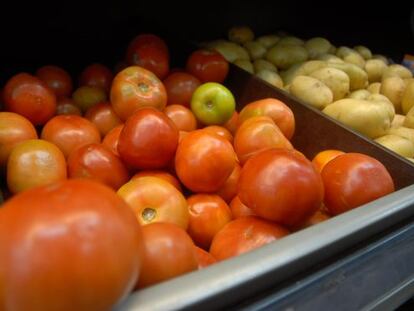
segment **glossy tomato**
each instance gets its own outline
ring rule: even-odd
[[[146,287],[172,278],[198,269],[198,264],[193,242],[187,233],[181,228],[169,223],[153,223],[142,228],[144,243],[144,252],[142,270],[137,286],[139,288]]]
[[[56,115],[77,115],[81,117],[82,113],[78,106],[76,106],[75,102],[73,99],[66,97],[61,97],[57,99]]]
[[[97,87],[102,89],[106,92],[109,92],[113,78],[113,74],[111,70],[107,67],[103,65],[98,63],[94,63],[86,67],[82,72],[80,76],[79,81],[80,86],[84,86]]]
[[[226,127],[215,125],[211,125],[203,128],[203,130],[208,132],[211,133],[221,136],[226,139],[232,144],[233,144],[233,136],[230,132],[230,131],[225,128]]]
[[[164,79],[169,73],[169,60],[168,56],[162,51],[156,47],[152,46],[142,46],[136,48],[133,55],[133,59],[127,64],[138,66],[146,69],[150,71],[156,75],[160,80]]]
[[[174,72],[167,77],[163,82],[166,89],[168,101],[167,100],[167,105],[182,105],[188,107],[190,107],[191,98],[195,90],[201,83],[199,79],[188,73],[184,72]]]
[[[209,249],[211,242],[216,234],[233,218],[229,207],[223,199],[216,195],[200,194],[196,194],[189,197],[187,200],[190,217],[189,222],[188,232],[197,246],[201,247],[205,249]]]
[[[135,178],[124,185],[118,190],[118,194],[125,200],[134,211],[139,222],[144,225],[156,222],[166,222],[174,224],[184,229],[187,229],[189,220],[189,213],[185,197],[171,184],[163,179],[150,176]]]
[[[224,124],[222,125],[233,135],[235,135],[236,131],[238,127],[238,123],[239,113],[235,110],[233,114],[229,120]]]
[[[215,258],[208,252],[201,248],[196,246],[194,246],[195,250],[195,253],[198,264],[198,268],[199,270],[211,265],[217,262]]]
[[[104,138],[102,142],[102,144],[109,148],[115,155],[119,156],[118,150],[118,146],[119,138],[121,132],[124,126],[124,124],[120,124],[107,133]]]
[[[121,300],[127,296],[137,281],[141,268],[143,244],[140,227],[128,206],[109,188],[95,182],[83,180],[70,180],[26,191],[17,195],[4,204],[0,210],[0,276],[2,292],[0,296],[0,305],[2,310],[22,310],[41,311],[64,310],[91,311],[112,310]]]
[[[174,186],[178,191],[182,192],[182,188],[180,183],[178,179],[176,177],[169,173],[165,171],[159,170],[146,170],[138,172],[131,178],[133,179],[146,176],[150,176],[160,178],[168,182]]]
[[[120,71],[115,77],[111,89],[110,95],[111,103],[117,115],[123,120],[125,120],[133,114],[137,109],[145,107],[152,107],[161,111],[165,108],[167,101],[167,97],[165,88],[161,81],[151,72],[143,68],[136,66],[132,66]]]
[[[203,50],[197,50],[192,53],[187,60],[186,67],[187,72],[188,72],[196,77],[203,83],[209,82],[213,82],[222,83],[227,76],[229,69],[229,65],[226,59],[218,52],[210,50]]]
[[[160,37],[154,34],[140,34],[134,38],[130,43],[128,47],[127,54],[127,59],[128,61],[132,61],[134,57],[134,52],[137,47],[148,46],[154,47],[158,49],[167,55],[169,55],[169,52],[168,47],[165,41]]]
[[[192,111],[184,106],[180,105],[169,105],[164,109],[164,113],[173,121],[179,131],[192,131],[196,129],[197,129],[197,121]]]
[[[325,189],[325,195],[324,202],[329,212],[333,215],[337,215],[386,195],[394,191],[394,184],[392,178],[385,167],[377,160],[367,155],[356,153],[347,153],[338,156],[326,164],[321,173]]]
[[[234,257],[253,250],[279,239],[289,234],[289,231],[283,227],[265,220],[252,216],[248,216],[233,220],[223,227],[220,231],[214,238],[209,252],[219,261]]]
[[[255,216],[255,214],[251,209],[241,202],[240,198],[237,196],[235,196],[229,205],[234,219],[247,216]]]
[[[105,102],[99,103],[88,109],[85,114],[85,118],[86,118],[96,125],[102,137],[103,137],[111,130],[122,123],[121,119],[117,116],[110,103]]]
[[[323,185],[321,177],[310,161],[297,151],[284,149],[271,149],[259,153],[247,161],[242,170],[239,182],[239,190],[238,195],[241,201],[250,208],[256,215],[289,227],[293,227],[305,222],[321,205],[323,198]]]
[[[241,172],[241,167],[237,162],[234,167],[233,171],[224,184],[216,193],[218,195],[224,200],[228,203],[230,203],[233,198],[237,195],[238,189],[238,183]]]
[[[6,110],[19,114],[25,117],[35,125],[42,125],[52,118],[56,111],[56,97],[52,90],[40,79],[26,73],[21,73],[12,77],[6,84],[3,91],[3,98]]]
[[[330,161],[336,157],[340,155],[344,154],[344,152],[339,150],[329,149],[320,152],[316,154],[312,161],[319,173],[320,172],[321,172],[325,165]]]
[[[61,68],[57,66],[47,65],[49,66],[44,66],[40,68],[36,71],[36,75],[40,80],[44,81],[49,88],[54,92],[57,97],[66,96],[70,96],[72,92],[73,85],[72,84],[72,79],[68,72]]]
[[[180,180],[186,187],[195,192],[217,192],[224,184],[233,171],[236,161],[236,156],[232,146],[226,139],[220,136],[206,132],[202,130],[197,130],[190,133],[179,143],[175,157],[175,170]]]

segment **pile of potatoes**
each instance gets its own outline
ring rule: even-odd
[[[308,104],[401,155],[413,161],[414,155],[414,82],[412,72],[400,64],[389,64],[387,58],[381,55],[373,55],[367,47],[363,46],[348,47],[344,46],[336,47],[327,39],[319,37],[303,40],[294,36],[282,35],[266,35],[255,38],[253,31],[247,26],[231,28],[228,33],[228,40],[217,40],[206,43],[206,47],[217,50],[230,62],[259,77],[276,87],[281,88]]]

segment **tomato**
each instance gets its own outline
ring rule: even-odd
[[[312,160],[312,162],[315,166],[319,173],[320,172],[321,172],[325,165],[330,161],[336,157],[340,155],[344,154],[344,152],[339,150],[328,149],[320,152],[317,154],[315,156]]]
[[[171,174],[167,172],[159,170],[160,171],[154,170],[145,170],[139,172],[135,174],[132,178],[133,179],[146,176],[150,176],[160,178],[168,182],[175,187],[178,191],[182,192],[182,188],[180,183],[178,179]]]
[[[143,108],[134,113],[126,122],[120,134],[118,146],[118,152],[125,163],[135,168],[142,169],[159,169],[167,166],[173,158],[178,144],[178,138],[179,134],[177,129],[173,122],[163,113],[153,108]]]
[[[167,97],[165,88],[161,81],[151,72],[143,68],[136,66],[131,66],[123,70],[116,75],[113,82],[110,93],[110,100],[116,114],[123,120],[125,120],[133,114],[138,109],[144,107],[152,107],[161,111],[165,108],[167,101]]]
[[[124,124],[120,124],[107,133],[104,138],[102,142],[102,144],[109,148],[115,155],[119,156],[118,149],[118,143],[120,134],[124,126]]]
[[[240,112],[238,121],[239,125],[249,118],[255,116],[266,116],[270,117],[283,133],[287,139],[291,139],[294,133],[295,127],[295,122],[294,115],[291,109],[285,104],[281,101],[273,98],[267,98],[252,102],[245,106]]]
[[[142,229],[144,241],[144,254],[143,259],[142,272],[137,285],[138,288],[146,287],[172,278],[198,269],[198,265],[194,245],[191,239],[183,229],[172,224],[164,223],[154,223],[143,227]]]
[[[87,144],[94,143],[100,143],[100,134],[96,126],[88,120],[82,117],[75,115],[61,115],[53,118],[43,127],[41,134],[41,138],[51,142],[58,146],[65,156],[67,158],[73,150]]]
[[[116,190],[129,180],[128,170],[119,158],[111,152],[112,151],[103,145],[94,143],[96,144],[88,144],[74,150],[70,155],[67,162],[68,170],[68,174],[70,178],[88,178],[102,183]]]
[[[191,196],[187,199],[188,207],[190,215],[188,232],[197,246],[207,249],[210,247],[211,242],[216,234],[232,219],[232,215],[230,209],[224,200],[217,195],[201,194],[196,194]]]
[[[164,79],[169,73],[169,61],[168,56],[157,48],[152,46],[143,46],[137,48],[134,53],[134,58],[127,64],[138,66],[146,69],[150,71],[156,75],[160,80]]]
[[[128,63],[134,63],[134,61],[136,57],[135,52],[137,48],[144,47],[152,47],[157,49],[165,54],[168,58],[169,60],[169,51],[167,45],[163,39],[153,34],[140,34],[133,39],[128,46],[126,58]]]
[[[279,239],[289,234],[289,231],[283,227],[265,220],[252,216],[248,216],[246,217],[238,218],[226,224],[214,238],[210,250],[215,259],[219,261],[234,257],[253,250]]]
[[[118,194],[127,202],[134,211],[140,224],[145,225],[156,222],[166,222],[174,224],[184,229],[187,229],[189,220],[189,213],[185,197],[171,184],[163,179],[150,176],[135,178],[124,185],[118,190]]]
[[[82,114],[81,110],[77,107],[73,99],[65,97],[59,97],[57,101],[56,114],[59,115],[76,115],[81,116]]]
[[[215,51],[207,50],[201,49],[203,50],[197,50],[192,53],[187,60],[186,67],[186,71],[198,78],[202,83],[209,82],[213,82],[222,83],[227,76],[229,69],[229,65],[227,61],[220,53]]]
[[[169,105],[164,109],[164,113],[173,121],[179,131],[192,131],[196,129],[197,129],[197,121],[192,111],[189,109],[181,105]]]
[[[52,118],[56,110],[56,97],[52,90],[48,88],[46,84],[38,78],[26,73],[21,73],[12,77],[5,85],[3,93],[3,97],[6,110],[17,113],[25,117],[35,125],[42,125]]]
[[[237,162],[234,167],[233,171],[224,184],[216,193],[218,195],[224,200],[228,203],[230,203],[233,198],[237,195],[238,189],[238,183],[241,171],[241,167]]]
[[[195,90],[201,83],[197,78],[190,74],[185,72],[174,72],[167,77],[163,82],[167,93],[167,105],[181,105],[185,106],[189,108],[190,106],[191,98]]]
[[[274,123],[272,119],[266,116],[259,116],[257,117],[252,117],[245,121],[237,130],[234,140],[234,148],[237,154],[239,160],[242,165],[250,158],[264,150],[275,148],[293,149],[292,145],[286,137],[282,133],[278,127]]]
[[[232,146],[226,139],[215,134],[211,134],[202,130],[197,130],[190,133],[182,139],[178,146],[175,157],[175,167],[177,175],[182,183],[189,189],[195,192],[216,192],[223,186],[228,178],[231,174],[236,164],[236,156]]]
[[[49,184],[66,179],[66,162],[63,154],[55,145],[46,141],[37,139],[23,141],[15,147],[10,153],[7,164],[7,182],[9,190],[13,193],[17,193],[35,187]]]
[[[61,68],[56,66],[48,65],[49,66],[44,66],[40,68],[36,71],[36,75],[40,80],[44,81],[49,88],[54,92],[57,97],[66,96],[70,96],[72,92],[73,85],[72,84],[72,78],[65,70]]]
[[[194,246],[195,250],[195,253],[198,264],[198,268],[199,270],[211,265],[217,262],[215,258],[208,252],[196,246]]]
[[[330,217],[330,215],[322,209],[320,208],[303,224],[296,230],[300,230],[317,224],[329,219]]]
[[[86,86],[82,86],[76,89],[72,95],[74,101],[81,111],[86,112],[90,108],[99,103],[107,101],[107,96],[104,90],[98,87]]]
[[[250,208],[257,215],[261,217],[278,223],[285,226],[292,227],[305,222],[321,205],[323,198],[323,185],[321,177],[310,161],[297,151],[284,149],[271,149],[257,154],[247,161],[242,169],[239,181],[239,190],[238,195],[241,201]]]
[[[372,201],[388,194],[394,191],[394,184],[392,178],[385,167],[377,160],[367,155],[356,153],[348,153],[338,156],[327,163],[323,169],[321,174],[325,188],[325,195],[324,202],[330,214],[337,215]]]
[[[111,130],[118,125],[122,124],[122,122],[115,112],[110,104],[106,102],[102,103],[98,103],[87,110],[85,114],[85,118],[86,118],[96,125],[102,137],[103,137]]]
[[[233,136],[225,127],[216,125],[211,125],[203,128],[203,130],[208,132],[211,133],[221,136],[227,140],[232,144],[233,144]]]
[[[223,126],[224,127],[233,135],[235,135],[236,131],[238,127],[238,123],[239,113],[235,110],[232,116]]]
[[[239,197],[237,196],[235,196],[229,205],[234,219],[246,216],[255,216],[255,213],[248,207],[241,202]]]
[[[38,137],[36,130],[30,121],[24,117],[18,114],[10,112],[0,112],[0,167],[4,167],[7,163],[8,158],[10,153],[14,147],[23,141],[33,139],[37,139]]]
[[[106,92],[109,92],[113,78],[113,74],[111,70],[107,67],[103,65],[98,63],[94,63],[86,67],[82,72],[80,76],[79,81],[80,86],[84,86],[97,87],[102,89]]]
[[[68,180],[51,185],[28,190],[13,197],[0,208],[0,274],[1,286],[0,305],[3,310],[22,310],[41,311],[64,310],[91,311],[111,310],[131,291],[139,276],[141,268],[143,246],[141,230],[133,214],[126,204],[110,189],[98,183],[84,180]]]

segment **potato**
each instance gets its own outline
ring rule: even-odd
[[[388,65],[389,63],[389,62],[386,56],[379,54],[374,54],[372,57],[372,59],[379,59],[383,61],[384,63]]]
[[[335,48],[335,46],[331,44],[331,47],[329,51],[330,54],[336,54],[337,48],[336,46]]]
[[[340,58],[335,55],[327,53],[328,54],[323,54],[318,56],[316,59],[319,60],[329,62],[327,63],[333,62],[340,63],[344,63],[344,61]]]
[[[333,99],[333,94],[331,90],[324,83],[320,81],[315,78],[306,76],[298,76],[293,79],[290,88],[290,93],[295,96],[308,103],[314,107],[320,109],[322,109],[332,103]]]
[[[362,89],[354,91],[347,96],[347,98],[357,99],[362,100],[366,100],[371,94],[370,92],[364,89]]]
[[[413,77],[413,76],[410,70],[407,68],[401,65],[397,64],[392,64],[385,69],[382,78],[383,80],[389,77],[396,76],[398,76],[402,78],[403,79],[408,79]]]
[[[386,107],[391,120],[392,122],[394,118],[396,113],[395,111],[395,107],[394,106],[388,98],[381,94],[370,94],[366,99],[366,100],[374,102],[382,102],[386,104],[384,107]]]
[[[370,50],[367,47],[360,45],[354,47],[354,50],[360,54],[365,60],[368,60],[372,58],[372,54]]]
[[[279,72],[278,71],[275,65],[268,61],[263,59],[257,59],[253,62],[253,66],[256,73],[257,73],[263,70],[270,70],[275,72]]]
[[[209,42],[207,46],[212,49],[217,51],[221,54],[222,54],[225,59],[230,62],[233,62],[238,59],[243,60],[241,59],[250,60],[250,58],[249,54],[246,49],[235,43],[227,41],[221,40],[217,40],[215,41]]]
[[[370,83],[375,82],[381,82],[384,71],[387,69],[387,66],[382,60],[378,59],[369,59],[371,60],[367,60],[365,64],[365,68],[364,68],[368,75],[368,79]]]
[[[283,88],[283,81],[279,75],[279,74],[274,71],[273,71],[265,69],[256,73],[256,76],[262,79],[272,85],[279,88]]]
[[[333,101],[335,101],[344,98],[349,92],[350,84],[350,80],[347,74],[341,70],[334,68],[327,67],[316,70],[309,75],[319,80],[329,87],[333,94]]]
[[[408,112],[405,117],[403,124],[403,126],[410,128],[414,128],[414,105]]]
[[[386,96],[393,104],[397,112],[400,112],[402,107],[401,104],[404,93],[405,87],[406,89],[405,84],[403,80],[398,76],[394,76],[386,78],[382,81],[380,89],[380,94],[382,94]],[[403,110],[404,115],[410,108],[406,107],[404,108],[409,108],[405,110]]]
[[[413,109],[411,109],[414,105],[414,81],[410,81],[406,87],[404,91],[401,103],[403,112],[407,114],[407,113]]]
[[[279,72],[285,84],[290,84],[295,77],[301,75],[308,75],[313,72],[328,65],[326,62],[316,60],[312,60],[310,61],[304,62],[292,65],[289,69],[283,72]]]
[[[275,65],[279,69],[286,69],[296,63],[305,62],[308,58],[308,52],[303,46],[297,45],[279,44],[279,43],[268,50],[266,54],[266,59]]]
[[[313,59],[317,58],[320,55],[328,53],[331,47],[330,43],[327,39],[319,37],[315,37],[310,39],[305,42],[305,47],[307,50],[310,58]]]
[[[256,41],[263,45],[266,49],[268,49],[276,44],[280,39],[280,37],[276,35],[265,35],[257,38]]]
[[[414,143],[414,129],[401,126],[399,127],[391,127],[389,131],[388,130],[388,134],[396,135],[407,139]]]
[[[323,111],[327,115],[332,117],[343,123],[362,134],[372,138],[376,138],[385,135],[390,128],[392,119],[390,117],[389,110],[385,102],[377,101],[357,100],[359,99],[346,98],[335,102],[327,106]]]
[[[368,76],[367,74],[364,70],[357,66],[353,64],[347,63],[329,63],[329,67],[332,67],[343,71],[349,76],[350,80],[350,90],[351,92],[355,90],[364,89],[368,86]]]
[[[367,88],[367,90],[373,94],[379,94],[380,92],[381,83],[379,82],[373,82],[375,83],[371,83]]]
[[[406,78],[404,79],[403,79],[406,86],[407,87],[410,83],[414,81],[414,78]]]
[[[336,54],[339,57],[343,59],[346,63],[350,63],[356,65],[361,68],[363,69],[365,66],[365,61],[363,57],[357,52],[349,47],[342,46],[337,49]]]
[[[234,61],[234,65],[238,66],[239,67],[252,74],[254,73],[254,70],[253,65],[249,60],[241,59],[236,59],[238,60]]]
[[[305,42],[301,39],[297,37],[293,36],[285,36],[279,40],[277,44],[284,45],[300,45],[300,46],[304,45]]]
[[[249,41],[243,44],[244,48],[245,47],[249,54],[251,59],[254,60],[258,59],[263,58],[266,53],[267,50],[263,45],[256,41]]]
[[[376,142],[393,151],[401,156],[410,158],[414,156],[414,143],[409,140],[405,138],[396,135],[390,134],[389,134],[376,139],[375,140]]]
[[[394,119],[393,119],[391,124],[391,128],[395,128],[402,127],[404,123],[405,119],[405,116],[400,114],[395,114]]]
[[[254,39],[254,34],[251,28],[250,28],[246,26],[236,26],[229,29],[228,33],[228,37],[230,41],[237,43],[242,44],[246,42],[251,41]]]

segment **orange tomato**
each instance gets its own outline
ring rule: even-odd
[[[182,188],[180,183],[178,179],[171,174],[165,171],[157,170],[146,170],[136,173],[132,178],[132,180],[140,177],[149,176],[160,178],[168,182],[174,186],[178,191],[182,192]]]
[[[226,127],[215,125],[211,125],[203,128],[202,130],[206,131],[210,133],[216,134],[226,139],[232,144],[233,144],[233,136],[230,131],[225,128]]]
[[[201,248],[194,245],[196,257],[198,264],[198,268],[199,270],[211,265],[217,262],[215,258],[208,252]]]
[[[230,203],[235,196],[237,195],[238,187],[238,183],[241,172],[241,167],[237,162],[234,167],[233,171],[224,184],[216,193],[218,195],[224,200],[228,203]]]
[[[312,160],[312,162],[315,166],[318,172],[321,172],[325,165],[330,161],[340,155],[344,154],[344,152],[339,150],[328,149],[320,152],[317,154],[315,156]]]
[[[110,104],[106,102],[102,102],[104,103],[99,103],[93,106],[87,110],[85,114],[85,118],[89,120],[96,125],[102,137],[103,137],[111,130],[118,125],[122,124],[122,122],[115,112]]]
[[[196,129],[197,129],[197,121],[192,111],[184,106],[180,105],[169,105],[164,109],[164,113],[173,121],[179,131],[192,131]]]
[[[119,136],[124,126],[124,124],[120,124],[108,132],[105,136],[102,142],[102,144],[109,148],[115,155],[119,156],[118,149]]]
[[[234,219],[246,216],[255,216],[255,214],[251,209],[241,202],[240,198],[237,196],[235,196],[229,205]]]
[[[235,135],[236,131],[238,127],[238,123],[239,113],[236,111],[235,110],[232,116],[223,126],[224,127],[228,130],[229,130],[232,135]]]

